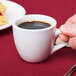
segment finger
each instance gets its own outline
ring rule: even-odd
[[[65,24],[75,24],[76,22],[76,14],[75,14],[67,20]]]
[[[72,24],[72,21],[68,19],[65,24],[70,25],[68,24]]]
[[[76,24],[68,24],[70,25],[65,24],[61,26],[60,29],[61,32],[66,35],[72,37],[76,36]]]
[[[69,45],[72,47],[70,48],[76,49],[76,37],[72,37],[74,38],[70,38],[69,43]]]
[[[64,35],[65,34],[60,34],[59,37],[62,41],[67,42],[69,40],[68,36]]]

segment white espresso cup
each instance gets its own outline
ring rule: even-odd
[[[21,57],[24,61],[31,62],[40,62],[48,58],[49,56],[50,55],[59,49],[65,46],[66,45],[68,44],[64,42],[64,43],[58,45],[54,45],[54,41],[57,36],[58,35],[60,34],[60,30],[58,29],[56,29],[57,22],[56,21],[54,18],[44,15],[36,14],[29,14],[31,15],[26,15],[23,17],[17,20],[13,23],[13,31],[14,41],[18,52]],[[24,22],[30,22],[32,21],[41,21],[46,23],[50,23],[48,24],[52,25],[46,28],[40,29],[33,29],[35,30],[31,29],[25,29],[18,26],[20,24]]]

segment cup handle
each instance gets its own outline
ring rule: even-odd
[[[68,42],[64,42],[60,44],[58,44],[53,46],[51,54],[62,48],[68,44]],[[60,30],[61,29],[56,29],[55,33],[55,37],[56,37],[61,33]]]

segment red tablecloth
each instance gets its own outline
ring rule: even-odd
[[[28,63],[22,60],[18,54],[16,49],[15,46],[13,38],[12,29],[12,27],[9,28],[5,30],[1,31],[0,32],[0,76],[64,76],[64,75],[76,62],[76,50],[74,50],[70,48],[63,48],[59,50],[53,54],[48,58],[49,59],[43,62],[34,64]],[[53,17],[57,20],[58,24],[57,27],[58,27],[63,24],[64,24],[67,19],[68,18],[74,14],[76,13],[76,0],[11,0],[18,3],[23,6],[26,10],[27,14],[41,14],[48,15]],[[76,74],[75,72],[73,76],[76,76]]]

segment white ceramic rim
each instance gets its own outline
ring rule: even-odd
[[[51,29],[54,27],[56,27],[57,23],[57,21],[52,17],[46,15],[36,14],[28,14],[30,15],[26,15],[18,19],[13,23],[13,27],[14,27],[20,30],[27,31],[41,31]],[[50,18],[54,23],[53,22],[52,26],[46,28],[40,29],[33,29],[35,30],[29,29],[24,29],[17,26],[16,23],[20,20],[24,18],[26,18],[26,16],[42,16]],[[42,20],[38,20],[36,21],[40,21]],[[32,21],[34,21],[33,19]],[[45,22],[44,20],[43,22]],[[47,21],[46,23],[48,23]],[[24,22],[24,21],[23,20],[23,22]]]

